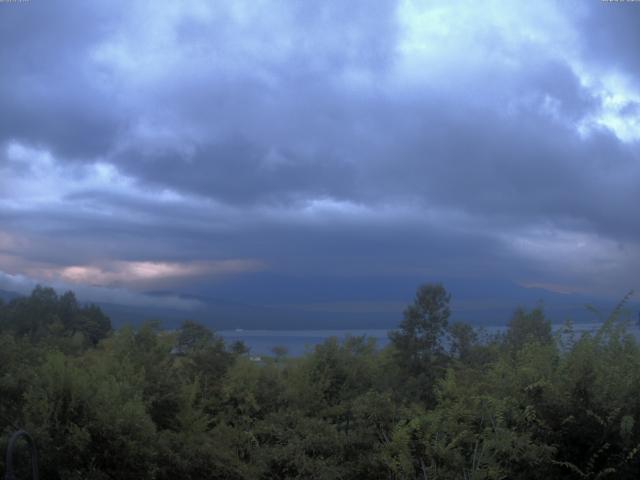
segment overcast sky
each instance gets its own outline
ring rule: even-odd
[[[151,300],[141,292],[163,290],[271,304],[375,301],[366,292],[373,278],[380,291],[424,280],[483,285],[509,283],[561,292],[595,293],[617,298],[640,285],[640,2],[564,1],[260,1],[29,1],[0,2],[0,288],[23,291],[37,282],[76,289],[92,299],[141,304]],[[163,299],[188,309],[189,300]],[[314,289],[313,294],[301,295],[302,285]]]

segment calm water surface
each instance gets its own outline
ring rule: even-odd
[[[336,337],[342,341],[349,336],[364,336],[376,339],[378,347],[383,347],[388,344],[388,330],[382,329],[356,329],[352,330],[225,330],[217,332],[228,342],[233,342],[239,340],[243,341],[250,349],[252,355],[272,355],[272,349],[277,346],[282,346],[286,347],[290,356],[299,356],[308,351],[312,351],[314,347],[331,337]],[[600,327],[601,323],[583,323],[574,325],[574,331],[578,334],[595,331]],[[478,330],[482,334],[490,335],[506,331],[506,326],[488,326]],[[640,339],[640,329],[634,325],[628,330]],[[564,325],[553,325],[554,330],[562,329]]]

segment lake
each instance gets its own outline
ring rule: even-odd
[[[276,346],[282,346],[286,347],[290,356],[300,356],[332,336],[342,340],[349,336],[364,336],[376,339],[378,347],[383,347],[389,343],[388,334],[389,330],[383,329],[354,329],[350,330],[224,330],[217,332],[229,343],[239,340],[243,341],[250,349],[252,355],[272,355],[272,349]],[[582,323],[574,325],[574,331],[578,334],[596,331],[602,324],[600,323]],[[479,329],[489,335],[506,331],[506,326],[487,326]],[[634,325],[628,330],[640,339],[640,329]],[[563,328],[563,324],[553,325],[554,332]]]

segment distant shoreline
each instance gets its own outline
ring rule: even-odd
[[[375,339],[378,347],[385,347],[388,343],[388,333],[395,329],[313,329],[305,330],[301,329],[291,330],[263,329],[226,329],[215,332],[227,342],[243,341],[249,349],[251,353],[257,355],[271,355],[273,347],[285,347],[290,356],[300,356],[332,337],[342,340],[348,337],[364,336]],[[595,331],[601,326],[603,322],[584,322],[572,324],[574,331],[579,334]],[[506,331],[508,325],[481,326],[473,326],[476,331],[484,332],[488,335],[493,335]],[[640,329],[634,321],[629,321],[629,330],[634,333],[636,337],[640,339]],[[552,328],[555,333],[564,327],[565,323],[553,323]]]

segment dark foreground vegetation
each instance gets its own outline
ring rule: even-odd
[[[637,478],[640,473],[640,347],[626,331],[619,306],[596,333],[577,338],[569,331],[555,338],[541,309],[516,311],[504,336],[480,339],[471,327],[464,324],[449,324],[449,297],[439,284],[420,287],[399,328],[391,334],[391,345],[381,351],[367,338],[330,339],[302,358],[287,358],[283,350],[259,363],[250,357],[242,344],[227,345],[206,327],[187,321],[177,332],[163,332],[155,322],[111,332],[110,322],[97,307],[80,307],[71,292],[58,297],[53,290],[38,287],[31,296],[0,305],[0,429],[5,440],[9,433],[23,427],[34,436],[41,453],[41,478],[52,479],[539,479]]]

